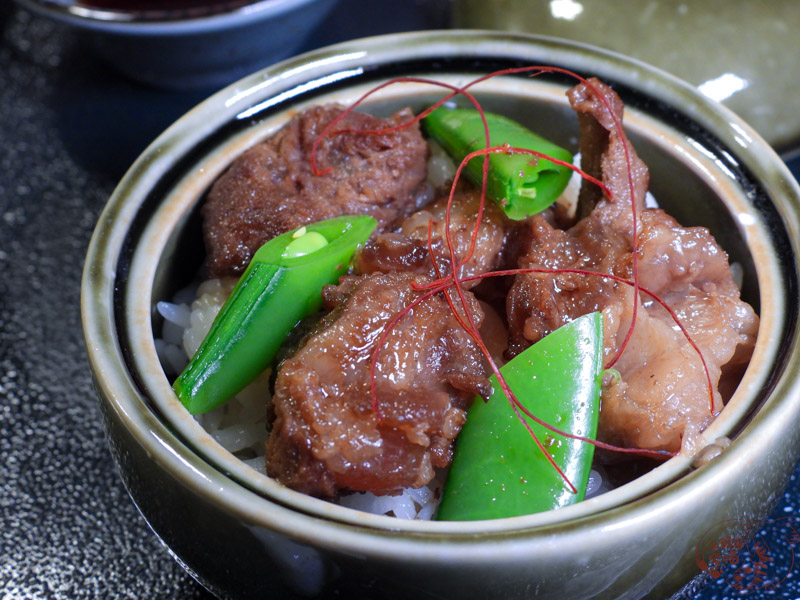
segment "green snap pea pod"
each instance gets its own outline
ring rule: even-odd
[[[366,242],[377,224],[374,218],[366,216],[346,216],[315,223],[281,235],[269,241],[258,250],[213,323],[209,332],[189,364],[173,384],[177,396],[192,415],[204,413],[227,401],[258,376],[270,363],[292,328],[303,318],[319,310],[321,303],[321,290],[326,285],[334,283],[348,269],[357,247]]]
[[[570,168],[527,154],[518,153],[514,154],[490,154],[487,190],[488,196],[500,206],[509,218],[519,220],[540,212],[552,204],[565,189],[572,173]],[[459,162],[472,152],[486,147],[484,125],[477,110],[439,107],[423,120],[425,131],[452,157]],[[490,135],[490,147],[505,145],[536,151],[566,162],[572,162],[571,153],[536,134],[520,124],[500,115],[485,113]],[[466,174],[475,185],[480,186],[483,178],[483,157],[475,157],[466,166]]]
[[[584,498],[594,451],[594,445],[559,435],[536,423],[531,423],[531,428],[578,492],[574,493],[537,447],[527,430],[514,413],[496,379],[492,375],[493,393],[488,403],[476,397],[459,438],[438,513],[438,520],[475,520],[501,518],[542,512],[578,502]],[[577,319],[553,332],[511,360],[499,370],[517,398],[532,414],[563,431],[593,439],[596,435],[602,374],[602,315],[596,312]]]

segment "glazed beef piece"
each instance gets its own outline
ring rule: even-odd
[[[669,304],[702,352],[714,386],[714,413],[722,408],[723,400],[717,388],[749,361],[759,321],[751,307],[740,299],[739,291],[731,275],[727,257],[704,227],[684,228],[660,209],[643,209],[649,174],[626,138],[618,134],[603,102],[583,83],[572,90],[569,98],[592,142],[582,146],[584,165],[612,191],[611,199],[601,199],[593,189],[580,195],[588,215],[567,231],[556,229],[541,216],[529,221],[527,247],[519,261],[519,267],[571,268],[609,273],[632,280],[632,201],[637,208],[639,284]],[[616,366],[622,380],[603,391],[598,437],[606,442],[632,447],[675,451],[690,447],[695,436],[713,421],[702,362],[668,312],[643,293],[640,299],[633,338]],[[507,300],[511,343],[510,350],[513,355],[558,327],[590,311],[601,310],[604,316],[605,362],[611,360],[623,343],[633,317],[634,296],[632,287],[587,275],[518,275]],[[621,124],[623,106],[612,90],[594,79],[594,84],[609,101]],[[632,160],[633,199],[630,191],[626,155]],[[599,135],[598,126],[607,132]]]
[[[212,187],[203,210],[205,240],[208,258],[207,270],[210,277],[238,275],[245,269],[253,253],[269,239],[304,224],[349,214],[372,215],[379,223],[378,231],[385,230],[418,208],[425,200],[428,148],[416,124],[392,133],[377,135],[347,133],[326,137],[318,147],[316,159],[320,169],[332,169],[326,175],[313,175],[311,167],[311,151],[315,141],[323,130],[343,110],[337,106],[317,106],[299,114],[268,140],[253,147],[240,156]],[[385,119],[357,112],[350,113],[335,129],[368,130],[382,129],[411,119],[411,111],[405,110]]]
[[[267,473],[292,489],[330,499],[347,490],[367,490],[379,494],[397,492],[406,487],[421,487],[432,480],[435,468],[450,464],[453,443],[465,420],[465,412],[475,393],[489,393],[485,363],[479,351],[454,318],[445,300],[437,295],[422,302],[396,324],[384,342],[377,364],[375,381],[381,419],[374,413],[370,391],[370,365],[372,350],[384,325],[420,294],[411,288],[411,283],[426,284],[430,278],[409,273],[376,274],[346,277],[338,287],[331,287],[325,291],[326,303],[334,306],[317,331],[309,336],[293,356],[285,360],[278,371],[273,399],[274,420],[267,446]],[[479,325],[483,317],[479,304],[468,291],[470,313]]]
[[[399,231],[381,234],[368,243],[357,259],[356,268],[361,273],[404,271],[422,273],[434,278],[439,278],[430,257],[428,240],[430,222],[433,253],[442,276],[451,274],[451,260],[446,238],[445,227],[449,188],[438,196],[436,201],[408,217],[401,225]],[[472,257],[461,270],[461,277],[480,274],[496,269],[502,262],[510,223],[501,210],[492,201],[486,201],[484,208]],[[469,185],[460,186],[454,195],[450,215],[450,232],[456,255],[460,259],[466,257],[470,248],[480,202],[480,193]],[[463,284],[468,290],[479,282],[474,281]]]

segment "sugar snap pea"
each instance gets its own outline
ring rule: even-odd
[[[303,318],[319,310],[321,303],[321,290],[325,285],[335,283],[348,268],[357,247],[366,242],[378,223],[373,218],[366,216],[345,216],[311,224],[271,239],[258,250],[216,318],[210,330],[195,355],[173,384],[174,391],[191,414],[202,414],[227,401],[259,375],[270,363],[292,328]]]
[[[543,455],[511,408],[496,378],[491,376],[494,391],[488,403],[476,397],[457,442],[454,457],[445,485],[437,519],[442,520],[475,520],[501,518],[547,511],[580,501],[584,497],[594,450],[591,444],[559,435],[536,423],[531,423],[531,427],[555,462],[578,491],[574,493]],[[565,432],[594,439],[597,429],[602,373],[602,315],[597,312],[581,317],[558,329],[521,353],[500,369],[510,388],[525,407],[539,418]]]
[[[504,211],[509,218],[519,220],[540,212],[552,204],[564,190],[572,173],[569,168],[528,154],[517,153],[513,154],[492,154],[489,159],[489,171],[487,183],[487,193]],[[469,153],[486,147],[484,126],[478,111],[471,109],[454,109],[440,106],[423,120],[425,131],[456,161],[462,161]],[[490,133],[490,146],[500,146],[507,143],[511,147],[536,151],[551,157],[568,162],[572,161],[571,153],[531,131],[519,123],[500,115],[485,113]],[[476,185],[481,186],[483,174],[483,157],[476,157],[471,160],[466,168],[467,177]]]

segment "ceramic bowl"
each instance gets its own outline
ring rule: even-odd
[[[121,72],[134,80],[162,88],[173,89],[219,88],[259,69],[295,53],[314,29],[328,14],[337,0],[220,0],[216,2],[182,2],[183,8],[152,9],[158,2],[149,2],[150,9],[122,8],[105,9],[96,7],[102,3],[85,3],[80,0],[17,0],[25,7],[70,25],[87,37],[103,59]],[[126,2],[116,2],[117,8],[126,6]],[[127,6],[135,8],[136,2],[128,2]]]
[[[213,96],[177,121],[144,152],[117,187],[98,223],[87,255],[82,294],[82,314],[90,360],[113,454],[131,497],[151,526],[189,572],[220,597],[263,597],[268,593],[331,597],[353,592],[367,597],[480,598],[665,598],[708,576],[708,533],[721,523],[767,518],[800,455],[800,397],[797,310],[800,190],[780,159],[747,124],[688,85],[643,64],[606,51],[556,39],[485,32],[450,31],[403,34],[348,42],[290,59],[244,79]],[[760,313],[761,323],[754,355],[738,389],[718,419],[702,435],[694,451],[681,454],[616,490],[560,510],[516,518],[457,523],[409,521],[363,513],[293,492],[240,462],[210,438],[177,402],[154,348],[161,325],[153,306],[192,280],[203,259],[198,209],[208,187],[237,155],[282,125],[294,111],[318,102],[352,102],[377,83],[402,75],[427,76],[457,84],[501,68],[532,64],[553,65],[600,77],[614,86],[626,103],[626,124],[630,137],[651,170],[651,189],[662,205],[685,225],[707,225],[743,272],[743,295]],[[548,137],[575,148],[578,125],[563,93],[572,83],[560,77],[500,77],[481,86],[479,96],[486,107],[527,122]],[[382,114],[402,106],[423,107],[442,93],[428,85],[406,84],[387,87],[370,101],[369,110]],[[723,436],[734,440],[718,457],[699,468],[695,456]]]

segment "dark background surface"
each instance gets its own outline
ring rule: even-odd
[[[179,567],[141,518],[120,483],[105,442],[85,354],[79,312],[79,287],[84,255],[95,223],[116,182],[145,146],[178,117],[215,90],[167,92],[129,82],[98,60],[87,43],[63,26],[34,16],[7,0],[0,0],[0,287],[0,600],[27,599],[162,598],[205,599],[212,598]],[[306,49],[365,35],[439,26],[438,15],[413,0],[389,2],[396,8],[391,20],[381,18],[386,3],[343,0],[332,16],[307,42]],[[773,555],[789,576],[772,593],[747,591],[747,597],[800,598],[800,583],[790,567],[792,544],[781,543],[781,527],[768,523],[763,533],[783,555]],[[730,585],[732,569],[701,591],[699,598],[718,600],[745,597]],[[798,470],[773,515],[773,519],[795,518],[800,493]]]

